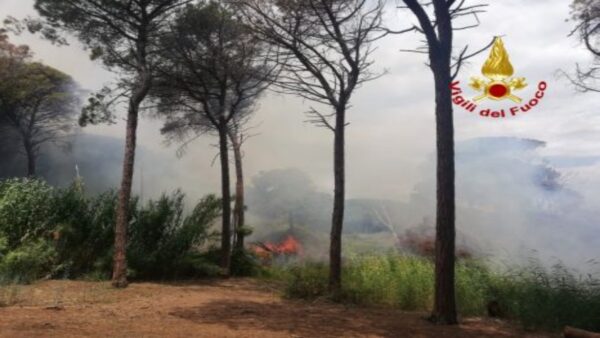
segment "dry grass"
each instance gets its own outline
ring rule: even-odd
[[[108,282],[88,282],[60,280],[53,280],[49,281],[41,281],[28,285],[8,285],[0,286],[0,306],[13,306],[17,305],[23,307],[61,307],[80,304],[87,304],[108,303],[117,301],[119,298]]]

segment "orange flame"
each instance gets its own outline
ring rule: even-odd
[[[270,242],[263,243],[259,243],[253,246],[253,250],[258,256],[265,259],[270,258],[274,255],[286,255],[290,256],[295,255],[303,255],[304,251],[302,245],[292,235],[288,235],[285,240],[277,244]]]
[[[303,253],[303,249],[301,245],[293,236],[289,235],[288,235],[286,239],[284,241],[279,244],[278,249],[279,253],[284,254],[293,255],[297,254],[301,254]]]

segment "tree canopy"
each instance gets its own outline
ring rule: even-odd
[[[37,62],[31,62],[27,46],[13,46],[4,37],[0,49],[0,127],[3,131],[3,135],[11,135],[22,144],[23,150],[28,160],[28,175],[32,176],[36,174],[35,161],[41,146],[47,142],[64,143],[65,137],[73,130],[80,105],[78,87],[74,80],[69,76],[53,68]]]
[[[243,120],[252,110],[256,100],[269,85],[276,70],[263,59],[268,52],[267,47],[258,40],[247,27],[239,23],[231,10],[215,2],[205,5],[189,5],[180,12],[170,30],[161,41],[164,48],[161,54],[162,62],[159,68],[160,75],[153,92],[154,96],[159,99],[159,112],[168,120],[162,132],[185,138],[185,133],[200,134],[211,130],[215,131],[232,123],[233,118],[237,121]]]

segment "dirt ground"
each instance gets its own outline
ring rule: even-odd
[[[106,283],[63,281],[47,281],[24,287],[12,287],[1,290],[4,303],[15,304],[0,308],[0,337],[22,338],[37,337],[112,337],[211,337],[275,338],[280,337],[494,337],[547,337],[547,335],[527,333],[505,323],[487,319],[464,319],[461,325],[451,328],[434,326],[425,321],[423,313],[408,313],[386,309],[369,309],[333,304],[324,301],[310,302],[282,299],[276,288],[264,282],[250,279],[232,279],[218,281],[172,284],[136,283],[124,290],[114,290]]]

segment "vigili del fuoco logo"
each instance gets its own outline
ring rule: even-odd
[[[544,81],[539,82],[536,89],[535,95],[525,102],[519,95],[521,91],[528,87],[525,77],[513,77],[514,73],[514,69],[510,61],[509,56],[500,37],[496,37],[489,56],[482,68],[482,73],[485,78],[477,77],[472,77],[469,86],[477,92],[477,95],[471,99],[466,98],[460,86],[460,81],[452,82],[450,86],[452,91],[452,100],[454,104],[469,112],[476,113],[483,117],[498,118],[503,118],[515,116],[528,112],[539,104],[543,98],[548,84]],[[487,108],[483,105],[494,101],[511,103],[510,106],[495,108]]]

